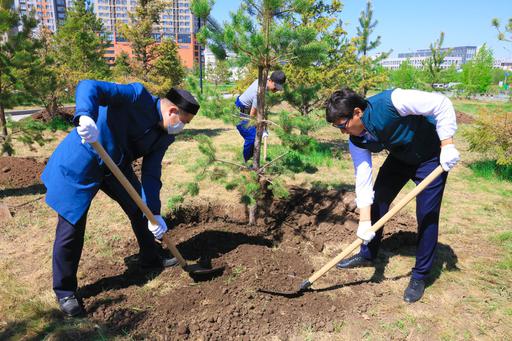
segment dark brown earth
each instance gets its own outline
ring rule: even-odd
[[[46,162],[42,162],[32,158],[12,157],[0,157],[0,187],[13,188],[22,188],[41,183],[40,176],[45,166]]]
[[[457,123],[462,124],[472,124],[475,120],[472,116],[463,112],[457,111],[456,110],[456,115]]]
[[[353,193],[342,190],[321,191],[294,189],[290,199],[270,205],[268,223],[255,226],[245,226],[246,217],[243,208],[199,207],[180,210],[172,221],[177,226],[172,235],[186,259],[210,261],[215,265],[225,264],[227,269],[222,276],[206,282],[195,283],[179,268],[168,269],[162,272],[143,272],[135,266],[135,255],[125,258],[124,262],[115,262],[130,252],[138,252],[135,241],[122,245],[121,241],[113,242],[111,246],[115,253],[111,263],[93,259],[84,266],[80,292],[90,318],[104,325],[114,333],[127,334],[136,339],[251,340],[276,336],[284,340],[293,335],[300,335],[305,329],[317,332],[332,332],[348,315],[365,313],[370,301],[388,293],[377,283],[385,278],[377,273],[371,278],[359,279],[356,272],[333,269],[313,286],[313,290],[300,295],[284,295],[279,292],[296,291],[301,283],[322,265],[313,266],[312,262],[315,257],[331,258],[341,251],[341,245],[354,241],[357,216],[354,210]],[[400,216],[387,224],[384,244],[385,249],[392,250],[399,246],[415,244],[414,234],[407,232],[393,233],[399,231],[412,231],[415,227],[415,221],[407,216]],[[158,276],[162,284],[158,287],[140,287]],[[336,247],[333,251],[325,251],[326,244]]]
[[[31,115],[32,119],[47,122],[51,121],[54,117],[58,116],[62,118],[66,121],[71,123],[74,115],[75,109],[74,107],[71,108],[59,108],[56,114],[51,114],[45,109],[43,109]]]

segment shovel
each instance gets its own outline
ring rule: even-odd
[[[364,242],[358,238],[343,251],[331,260],[307,279],[302,282],[298,291],[286,293],[280,293],[263,290],[259,290],[264,293],[277,294],[283,296],[294,297],[298,296],[310,288],[312,284],[327,272],[339,262],[350,254]],[[403,198],[391,209],[371,227],[371,231],[376,232],[391,218],[427,187],[430,183],[443,173],[443,168],[439,166],[433,171],[409,193]]]
[[[141,197],[118,167],[107,153],[101,144],[93,141],[92,146],[100,156],[107,166],[138,206],[152,224],[156,225],[158,224],[154,216],[151,211],[143,201]],[[169,233],[163,234],[163,241],[174,257],[176,257],[182,269],[195,281],[209,280],[210,279],[221,275],[225,269],[224,267],[212,268],[213,269],[204,268],[198,264],[189,264],[180,253],[171,239]]]

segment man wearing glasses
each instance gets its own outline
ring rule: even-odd
[[[455,111],[449,99],[443,95],[413,90],[394,89],[385,91],[366,99],[349,89],[345,88],[333,93],[326,103],[326,120],[343,133],[349,134],[349,149],[354,163],[356,179],[356,202],[360,212],[360,219],[356,235],[364,241],[359,253],[337,264],[338,269],[372,266],[380,245],[383,233],[382,229],[375,233],[369,231],[373,223],[377,222],[389,209],[390,204],[406,183],[411,180],[418,184],[440,164],[445,172],[435,180],[416,198],[417,206],[418,235],[416,255],[416,261],[409,284],[404,293],[404,300],[410,303],[418,301],[422,297],[425,286],[425,281],[432,266],[434,253],[438,237],[438,226],[441,203],[448,172],[461,158],[452,140],[457,128]],[[371,152],[381,152],[384,148],[390,152],[379,172],[373,187]]]

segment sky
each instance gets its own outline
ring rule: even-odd
[[[396,57],[399,52],[410,52],[420,49],[427,49],[434,41],[438,39],[441,31],[445,33],[444,47],[469,46],[480,46],[485,43],[493,50],[495,59],[507,59],[512,60],[512,42],[502,42],[497,39],[497,31],[491,24],[491,20],[496,17],[504,24],[512,17],[512,0],[383,0],[373,0],[374,18],[378,23],[371,38],[381,35],[381,44],[373,53],[393,50],[391,56]],[[355,36],[360,12],[366,7],[366,0],[342,0],[343,10],[340,16],[350,37]],[[236,10],[241,2],[240,0],[216,0],[212,12],[212,16],[222,23],[230,18],[228,12]]]

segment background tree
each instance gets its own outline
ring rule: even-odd
[[[366,95],[368,89],[383,84],[386,80],[386,74],[380,66],[379,62],[388,57],[392,51],[379,54],[377,57],[371,57],[367,54],[381,45],[381,36],[377,36],[375,40],[371,41],[370,37],[379,21],[373,21],[373,12],[372,1],[370,0],[366,3],[366,8],[361,13],[359,19],[359,25],[357,28],[357,36],[355,42],[359,58],[359,67],[358,72],[360,79],[359,89],[362,95]]]
[[[432,43],[430,45],[431,56],[424,60],[423,65],[424,74],[426,82],[429,84],[431,89],[435,89],[434,84],[441,82],[442,78],[442,72],[443,70],[441,66],[443,63],[446,57],[451,51],[450,49],[443,49],[442,47],[444,40],[444,32],[441,32],[439,39]]]
[[[492,18],[492,25],[497,29],[498,33],[498,39],[504,41],[512,42],[512,18],[508,18],[508,23],[504,26],[503,31],[500,25],[500,21],[498,18],[494,18],[493,20]],[[508,38],[506,34],[510,35],[508,36]]]
[[[88,6],[86,0],[75,0],[71,8],[68,9],[66,18],[64,24],[60,26],[55,36],[55,61],[59,70],[59,76],[67,80],[67,86],[70,90],[74,89],[79,80],[88,78],[93,79],[108,79],[110,76],[110,69],[104,57],[105,50],[107,43],[102,36],[103,26],[102,21],[95,16],[92,6]]]
[[[40,42],[34,38],[32,33],[37,24],[35,18],[24,16],[20,18],[17,12],[13,11],[10,2],[3,1],[0,8],[0,123],[0,136],[1,154],[6,153],[10,155],[14,152],[10,143],[11,137],[8,133],[5,110],[23,102],[29,102],[34,99],[27,90],[27,86],[30,82],[34,82],[34,67],[38,62],[38,55],[34,52],[40,47]],[[21,25],[21,30],[16,29]]]
[[[133,51],[133,68],[134,76],[146,82],[150,81],[149,77],[153,61],[157,58],[156,43],[153,33],[154,29],[154,25],[158,24],[160,19],[160,14],[164,8],[165,4],[159,0],[138,0],[134,13],[129,13],[130,21],[128,24],[124,24],[119,25],[119,31],[131,44]]]
[[[477,52],[474,58],[465,64],[464,64],[462,69],[461,86],[467,97],[477,94],[481,94],[486,92],[492,83],[493,65],[493,58],[492,51],[484,44]]]
[[[133,72],[131,64],[131,60],[128,53],[123,51],[118,55],[116,56],[113,69],[112,70],[112,76],[115,81],[122,83],[126,83],[128,79],[132,76],[132,72]]]
[[[421,89],[421,84],[419,80],[420,73],[411,63],[409,59],[401,63],[398,69],[394,70],[390,72],[390,82],[393,87],[397,87],[405,89]]]
[[[198,18],[198,28],[203,32],[203,26],[206,30],[206,22],[208,17],[215,2],[214,0],[192,0],[191,5],[191,10],[194,15]],[[201,94],[203,91],[203,47],[206,43],[205,35],[201,32],[199,32],[198,39],[199,54],[198,58],[199,74],[199,83]]]
[[[219,60],[213,65],[208,65],[207,67],[206,78],[216,86],[229,82],[232,76],[230,68],[230,63],[226,60]]]
[[[155,95],[164,96],[171,87],[180,85],[185,75],[185,71],[178,54],[178,46],[173,40],[166,39],[154,47],[154,51],[155,59],[149,73],[148,78],[149,84],[147,84],[150,89]]]

